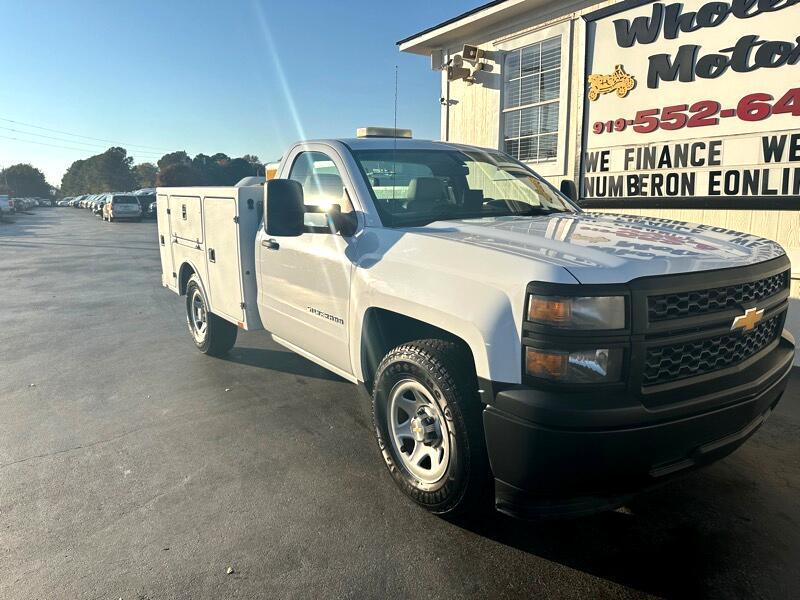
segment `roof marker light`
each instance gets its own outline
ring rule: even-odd
[[[356,134],[358,138],[371,138],[375,137],[388,138],[404,138],[408,139],[412,138],[412,131],[409,129],[404,129],[385,127],[361,127],[363,128],[358,128]]]

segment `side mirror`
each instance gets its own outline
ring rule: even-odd
[[[273,179],[265,182],[265,221],[267,234],[275,236],[295,237],[301,235],[304,231],[304,202],[302,185],[297,181],[286,179]]]
[[[354,235],[357,229],[357,218],[355,213],[342,213],[340,205],[334,204],[329,208],[328,213],[333,229],[343,237],[350,237]]]
[[[560,184],[560,189],[561,193],[574,202],[578,202],[578,192],[576,183],[572,180],[568,179],[563,179]]]

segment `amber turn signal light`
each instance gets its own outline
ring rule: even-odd
[[[569,354],[560,352],[547,352],[530,348],[526,348],[526,371],[530,375],[552,379],[559,379],[565,375],[567,370]]]
[[[552,298],[534,295],[529,298],[528,319],[531,321],[547,323],[566,323],[570,321],[571,315],[571,303],[569,300],[560,298]]]

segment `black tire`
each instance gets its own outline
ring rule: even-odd
[[[482,425],[481,407],[471,354],[461,344],[439,339],[427,339],[406,343],[391,350],[384,358],[377,369],[372,398],[373,424],[381,453],[391,476],[402,492],[419,505],[435,514],[451,516],[461,515],[485,509],[490,498],[490,475]],[[447,431],[437,423],[443,443],[445,435],[449,441],[449,460],[443,475],[437,482],[423,482],[413,474],[398,452],[405,452],[392,436],[389,411],[392,400],[404,386],[414,385],[421,384],[438,407]],[[412,429],[416,425],[409,419]]]
[[[238,331],[237,326],[208,311],[208,302],[196,275],[192,275],[187,283],[186,302],[187,326],[197,349],[210,356],[221,357],[225,355],[231,350],[235,343]],[[196,301],[202,303],[205,314],[205,328],[202,332],[193,321],[193,313]]]

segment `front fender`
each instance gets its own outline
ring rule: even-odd
[[[566,270],[504,253],[464,245],[433,237],[410,234],[401,230],[375,229],[365,231],[366,239],[359,240],[351,258],[355,263],[351,289],[350,320],[351,359],[356,377],[361,380],[365,379],[361,362],[362,331],[366,313],[372,307],[382,308],[432,325],[464,340],[473,354],[477,377],[494,381],[516,383],[521,381],[521,329],[527,284],[531,281],[556,281],[564,283],[575,283]]]

